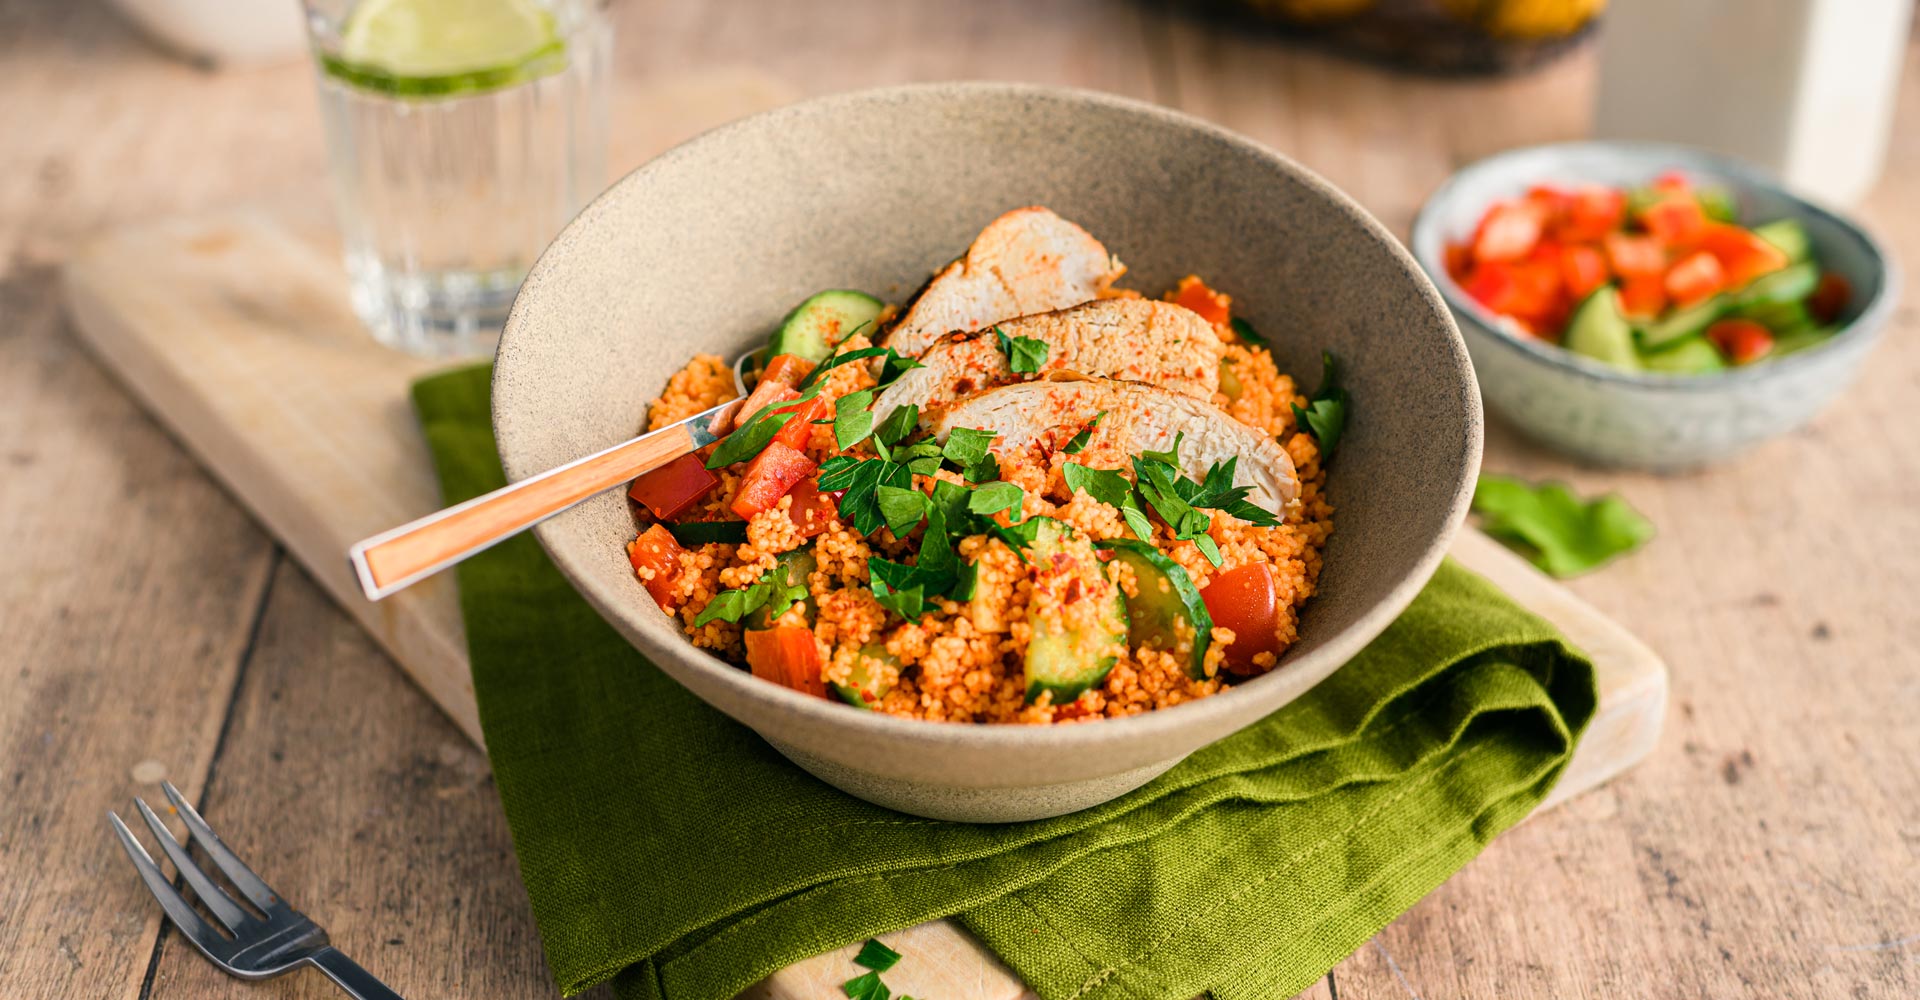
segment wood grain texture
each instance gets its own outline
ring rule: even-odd
[[[1920,471],[1913,399],[1920,394],[1920,324],[1910,295],[1860,387],[1808,429],[1724,469],[1675,478],[1597,474],[1551,459],[1496,423],[1487,447],[1489,467],[1624,492],[1663,532],[1647,551],[1572,587],[1676,663],[1674,713],[1654,758],[1635,774],[1522,825],[1306,995],[1313,997],[1911,997],[1919,971],[1920,689],[1917,674]],[[83,236],[136,221],[290,197],[318,203],[323,167],[310,72],[302,64],[217,74],[159,57],[98,3],[0,1],[0,362],[0,632],[0,772],[13,792],[0,834],[0,997],[201,996],[145,976],[159,921],[98,823],[136,787],[128,768],[155,759],[193,795],[219,740],[191,739],[223,720],[270,557],[267,540],[78,348],[57,316],[57,270]],[[1397,231],[1451,166],[1510,145],[1579,136],[1588,117],[1591,60],[1584,54],[1529,77],[1499,82],[1393,78],[1251,32],[1221,31],[1131,0],[693,4],[629,0],[613,7],[619,22],[613,165],[622,170],[644,158],[654,120],[627,96],[663,84],[696,102],[705,89],[671,82],[685,72],[751,62],[812,93],[904,80],[984,76],[1094,87],[1183,107],[1264,139],[1349,189]],[[403,939],[423,955],[467,956],[466,966],[404,972],[424,996],[551,996],[539,975],[474,977],[539,965],[525,909],[505,905],[467,921],[417,921]],[[1911,57],[1888,177],[1864,211],[1910,266],[1920,258],[1920,71]],[[387,782],[388,845],[421,873],[409,886],[423,909],[466,897],[457,858],[404,846],[430,840],[434,782]],[[412,729],[440,724],[427,700],[396,682],[380,695],[409,709],[359,731],[370,746],[403,747]],[[240,752],[304,710],[303,732],[332,747],[331,716],[283,701],[258,708],[266,726],[235,727],[218,756]],[[321,885],[315,913],[375,906],[380,886],[350,877]],[[337,614],[320,601],[278,600],[262,631]],[[259,835],[217,779],[210,816]],[[390,957],[355,930],[356,954],[386,974]],[[304,982],[244,987],[254,997],[315,988]],[[288,650],[289,662],[318,674],[322,662]],[[469,934],[494,946],[475,956]]]

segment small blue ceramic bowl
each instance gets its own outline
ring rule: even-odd
[[[1468,346],[1486,404],[1528,435],[1556,449],[1594,464],[1662,470],[1682,469],[1721,460],[1806,423],[1852,383],[1898,300],[1899,271],[1880,243],[1855,223],[1788,192],[1766,173],[1737,161],[1688,147],[1646,143],[1584,142],[1521,148],[1482,160],[1456,173],[1427,200],[1413,224],[1411,250],[1444,295]],[[1838,334],[1821,344],[1779,359],[1712,375],[1688,376],[1623,372],[1541,341],[1517,335],[1452,281],[1443,265],[1445,245],[1468,238],[1486,209],[1496,200],[1518,197],[1534,184],[1637,186],[1676,169],[1703,186],[1717,186],[1735,194],[1743,225],[1793,217],[1807,230],[1820,265],[1845,277],[1854,289]]]

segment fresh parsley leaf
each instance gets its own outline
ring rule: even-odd
[[[890,991],[881,980],[877,971],[870,971],[843,984],[843,991],[850,1000],[890,1000]]]
[[[968,562],[958,563],[956,570],[956,579],[949,591],[950,599],[963,602],[972,600],[976,590],[978,578],[978,569],[976,564]]]
[[[843,365],[864,359],[892,354],[891,349],[882,347],[868,347],[836,353],[814,368],[798,385],[803,391],[818,382],[830,371]]]
[[[714,597],[695,620],[695,627],[703,626],[717,619],[737,623],[742,617],[764,605],[767,601],[771,588],[757,582],[743,588],[724,590]]]
[[[994,332],[999,349],[1007,356],[1010,368],[1014,373],[1031,374],[1039,372],[1050,354],[1050,346],[1046,341],[1025,337],[1009,337],[1000,326],[995,325]]]
[[[1147,450],[1141,452],[1140,457],[1147,460],[1157,462],[1178,470],[1180,466],[1179,450],[1184,438],[1184,432],[1178,432],[1170,449],[1164,452]]]
[[[1484,473],[1479,478],[1472,506],[1482,516],[1482,528],[1553,576],[1564,578],[1587,572],[1643,545],[1655,533],[1652,524],[1618,495],[1610,494],[1584,502],[1562,483],[1548,482],[1537,487],[1516,478]]]
[[[742,520],[722,520],[718,521],[693,521],[670,523],[666,526],[677,542],[684,546],[697,546],[715,542],[739,543],[747,540],[746,522]]]
[[[908,436],[917,427],[919,412],[917,403],[896,408],[873,432],[875,436],[889,446],[894,444]]]
[[[991,453],[987,453],[977,462],[967,468],[963,471],[963,478],[970,482],[977,483],[986,483],[1000,479],[1000,468],[997,457]]]
[[[1064,481],[1072,493],[1086,492],[1102,503],[1117,507],[1124,507],[1128,503],[1133,486],[1123,475],[1116,470],[1094,468],[1077,463],[1069,462],[1062,466]]]
[[[1136,536],[1143,541],[1151,541],[1152,526],[1141,509],[1132,503],[1121,508],[1122,516]]]
[[[957,559],[949,535],[949,523],[945,511],[929,501],[926,518],[927,528],[923,535],[920,550],[915,568],[936,585],[936,591],[950,587]]]
[[[887,349],[887,357],[883,363],[877,387],[883,388],[889,385],[910,370],[923,367],[922,363],[916,359],[901,355],[891,349]]]
[[[823,492],[843,491],[838,507],[839,515],[863,534],[871,535],[885,522],[875,499],[875,491],[882,485],[906,488],[911,487],[911,473],[903,466],[881,459],[863,459],[843,455],[831,457],[822,463],[819,471],[818,488]]]
[[[1072,455],[1077,454],[1084,450],[1089,443],[1092,431],[1097,428],[1101,420],[1107,415],[1107,411],[1099,411],[1091,420],[1088,425],[1073,436],[1062,450],[1066,454]]]
[[[945,480],[935,480],[930,500],[930,509],[939,512],[947,525],[958,528],[964,525],[968,502],[971,491],[964,486]]]
[[[800,405],[812,397],[804,394],[797,399],[780,401],[769,404],[749,416],[719,443],[704,465],[708,469],[717,469],[752,458],[764,450],[778,432],[797,415]]]
[[[836,446],[843,451],[848,450],[873,432],[873,416],[871,411],[874,395],[872,390],[861,390],[841,396],[835,403],[835,414],[833,423]]]
[[[942,457],[961,469],[967,469],[978,463],[987,455],[990,443],[997,436],[996,432],[961,427],[952,429],[942,450]]]
[[[1020,521],[1024,491],[1014,484],[1005,482],[990,482],[973,491],[968,498],[968,510],[976,515],[989,516],[1004,510],[1010,511],[1010,519],[1016,522]]]
[[[983,518],[977,523],[988,533],[1000,539],[1016,556],[1024,564],[1028,562],[1024,551],[1034,542],[1041,523],[1052,523],[1064,530],[1066,525],[1053,518],[1037,515],[1010,526],[1002,526],[997,521]]]
[[[1222,555],[1213,539],[1203,531],[1191,539],[1197,547],[1213,566],[1218,567],[1222,565],[1223,561]]]
[[[1230,319],[1230,326],[1234,333],[1244,342],[1250,345],[1264,347],[1268,345],[1267,339],[1256,330],[1251,323],[1243,318],[1236,316]]]
[[[877,972],[887,971],[902,958],[900,954],[875,939],[868,939],[864,944],[854,960],[856,964]]]
[[[1275,526],[1282,522],[1275,514],[1246,500],[1253,486],[1234,486],[1237,456],[1233,456],[1211,467],[1197,489],[1186,498],[1193,507],[1222,510],[1238,518],[1260,526]]]
[[[1323,376],[1320,385],[1304,409],[1295,403],[1292,408],[1298,426],[1307,428],[1319,443],[1323,459],[1331,457],[1344,430],[1349,408],[1349,395],[1338,383],[1336,362],[1330,352],[1323,352]]]
[[[913,474],[930,476],[937,472],[942,462],[941,447],[937,442],[927,439],[911,445],[894,456],[895,461],[908,467]]]
[[[896,538],[903,539],[916,527],[926,515],[928,504],[927,496],[915,489],[881,485],[875,491],[876,503],[886,525]]]
[[[925,607],[926,585],[915,568],[876,557],[868,561],[870,587],[881,606],[900,615],[910,621],[917,622]]]

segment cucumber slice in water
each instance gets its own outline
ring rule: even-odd
[[[1675,375],[1703,375],[1723,371],[1729,366],[1716,347],[1702,335],[1696,335],[1661,350],[1643,354],[1641,361],[1645,371]]]
[[[1152,545],[1135,539],[1119,538],[1098,542],[1098,547],[1112,551],[1115,559],[1128,565],[1134,574],[1139,594],[1127,599],[1128,641],[1131,648],[1146,646],[1177,651],[1184,643],[1191,648],[1187,674],[1194,679],[1205,679],[1204,660],[1213,626],[1211,615],[1190,577],[1180,565]]]
[[[817,364],[827,358],[838,343],[856,330],[863,328],[870,333],[883,308],[881,301],[861,292],[848,290],[828,290],[813,295],[789,313],[771,339],[767,353],[769,358],[782,354],[795,355]]]
[[[1025,655],[1026,699],[1030,703],[1051,692],[1053,705],[1062,706],[1073,702],[1084,692],[1104,681],[1118,657],[1102,652],[1126,641],[1128,630],[1127,603],[1123,592],[1114,586],[1110,605],[1096,627],[1062,628],[1034,608],[1027,614],[1033,632]],[[1091,547],[1083,542],[1072,542],[1065,527],[1050,520],[1038,524],[1035,539],[1028,551],[1031,564],[1040,567],[1040,574],[1099,574],[1105,581]],[[1035,594],[1056,589],[1042,579],[1035,584]],[[1056,555],[1069,557],[1058,561]]]
[[[1562,343],[1566,349],[1626,371],[1638,371],[1639,365],[1632,328],[1623,315],[1615,289],[1609,285],[1595,290],[1575,309]]]
[[[1753,228],[1753,232],[1786,254],[1790,262],[1797,263],[1809,260],[1811,256],[1811,242],[1801,223],[1791,218],[1778,220]]]

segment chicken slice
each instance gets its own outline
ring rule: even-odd
[[[1126,270],[1098,240],[1076,225],[1040,206],[1012,210],[992,222],[980,233],[964,256],[937,272],[888,332],[881,344],[907,356],[918,356],[949,332],[978,330],[1012,318],[1057,310],[1093,300]]]
[[[1146,451],[1168,451],[1179,437],[1179,464],[1184,474],[1199,481],[1214,464],[1238,455],[1234,485],[1253,487],[1248,500],[1283,517],[1295,503],[1300,489],[1290,456],[1273,438],[1238,421],[1209,402],[1152,385],[1056,372],[1042,379],[990,389],[954,403],[933,421],[934,434],[943,441],[956,426],[998,433],[991,447],[1002,455],[1027,447],[1053,448],[1093,422],[1095,416],[1104,413],[1075,461],[1094,467],[1130,469],[1130,458]]]
[[[1118,298],[1097,300],[1063,310],[1013,319],[996,325],[1009,337],[1036,338],[1049,346],[1040,373],[1062,370],[1154,384],[1200,399],[1210,399],[1217,389],[1224,346],[1212,326],[1191,310],[1169,303],[1143,299]],[[923,367],[908,371],[880,395],[873,410],[878,423],[899,407],[917,405],[923,422],[972,393],[1034,377],[1013,372],[992,328],[974,333],[948,335],[919,357]]]

